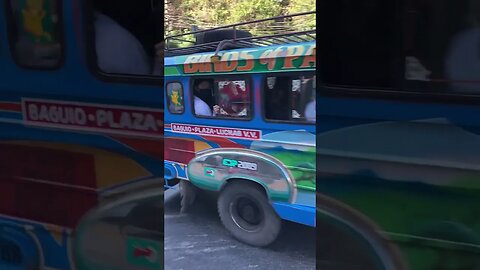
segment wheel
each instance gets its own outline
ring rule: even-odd
[[[317,252],[317,264],[321,269],[330,270],[355,270],[359,269],[380,270],[408,270],[409,268],[399,248],[392,241],[382,234],[382,229],[379,227],[360,212],[341,202],[324,195],[317,193],[316,200],[317,208],[317,244],[316,250]]]
[[[190,181],[182,180],[181,180],[179,184],[181,197],[181,212],[184,213],[188,212],[191,208],[194,202],[196,197],[197,189]]]
[[[218,199],[218,210],[221,221],[225,227],[234,237],[240,241],[253,246],[264,247],[274,242],[280,232],[281,226],[281,220],[274,210],[265,194],[255,183],[237,181],[228,184],[221,193]]]
[[[23,270],[35,270],[40,269],[39,265],[41,260],[37,244],[32,237],[24,230],[8,226],[2,227],[3,223],[0,227],[0,269]]]

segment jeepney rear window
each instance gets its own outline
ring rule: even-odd
[[[316,76],[268,76],[266,80],[264,88],[264,108],[265,118],[268,120],[303,122],[315,123],[316,117],[316,103],[315,99],[316,87]]]
[[[220,78],[222,79],[199,79],[194,82],[193,91],[194,98],[193,107],[193,111],[196,116],[230,118],[247,119],[251,118],[251,94],[246,80]]]
[[[180,82],[173,82],[172,83],[168,83],[166,87],[167,95],[167,104],[169,112],[173,114],[182,114],[184,111],[184,107],[183,88]]]

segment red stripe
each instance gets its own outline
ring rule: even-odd
[[[164,150],[163,146],[165,141],[157,139],[153,140],[135,138],[121,137],[115,136],[114,139],[138,151],[139,152],[147,154],[163,161]]]
[[[22,107],[20,103],[14,103],[2,102],[4,103],[0,103],[0,110],[11,111],[17,112],[21,112],[22,111]]]
[[[245,147],[230,140],[225,138],[208,136],[200,136],[206,140],[217,144],[221,147],[224,148],[245,148]]]

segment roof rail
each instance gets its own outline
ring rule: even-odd
[[[263,35],[250,37],[237,37],[237,31],[240,31],[238,27],[250,26],[254,28],[252,25],[264,22],[273,21],[287,21],[294,17],[306,16],[315,14],[317,11],[308,11],[310,12],[305,12],[268,18],[218,27],[204,30],[194,31],[165,37],[165,56],[174,56],[191,54],[203,52],[215,52],[215,56],[220,51],[230,45],[236,48],[243,48],[262,47],[276,45],[281,45],[312,41],[316,41],[316,30],[315,28],[307,30],[298,31],[288,31],[283,33]],[[199,34],[211,33],[218,30],[225,30],[228,29],[233,30],[233,38],[225,39],[207,43],[197,44],[197,41],[188,40],[188,36],[194,36],[196,40]],[[175,48],[171,46],[172,41],[187,43],[191,43],[190,46]]]

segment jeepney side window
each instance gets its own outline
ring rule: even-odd
[[[94,71],[110,79],[119,79],[129,83],[147,80],[156,80],[163,76],[164,61],[163,56],[164,51],[163,30],[163,8],[158,0],[104,0],[100,1],[88,0],[87,22],[89,22],[90,50],[89,60],[93,65]]]
[[[299,122],[315,122],[316,114],[315,108],[316,106],[315,96],[316,90],[316,76],[298,76],[294,77],[282,76],[271,76],[266,78],[264,93],[264,106],[265,118],[268,120],[284,121]]]
[[[328,86],[341,86],[371,88],[397,88],[398,64],[401,60],[398,53],[400,41],[399,35],[398,8],[401,6],[398,1],[388,0],[371,0],[367,1],[347,0],[340,1],[322,1],[320,20],[319,24],[331,25],[336,27],[322,27],[320,33],[320,40],[328,40],[328,42],[319,42],[320,57],[323,63],[319,67],[319,71],[322,76],[322,83]]]
[[[20,66],[28,68],[38,68],[49,69],[59,67],[61,63],[63,54],[61,15],[61,1],[57,0],[8,0],[8,7],[9,27],[11,50],[12,54],[15,60]]]
[[[194,106],[193,110],[195,115],[201,117],[235,118],[244,119],[249,119],[251,116],[251,96],[247,81],[238,79],[229,79],[224,78],[215,80],[209,79],[199,79],[194,81],[193,88],[193,94]]]
[[[184,112],[184,97],[182,84],[178,82],[172,82],[167,84],[166,88],[167,94],[167,103],[168,109],[171,114],[183,114]]]
[[[404,45],[405,56],[405,78],[409,87],[422,92],[450,92],[462,94],[479,94],[480,88],[480,2],[476,0],[462,0],[414,1],[407,1],[409,13],[408,22],[412,26],[405,31],[405,36],[409,42]]]

